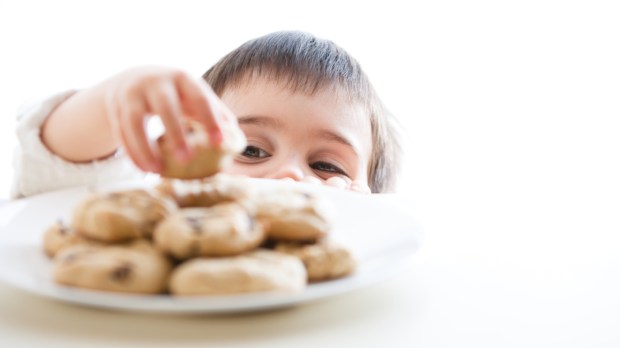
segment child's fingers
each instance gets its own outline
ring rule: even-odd
[[[349,185],[349,184],[344,178],[336,176],[334,176],[329,178],[325,181],[325,185],[341,189],[346,189]]]
[[[315,177],[311,176],[306,176],[300,181],[302,182],[310,184],[318,185],[322,184],[321,180]]]
[[[372,193],[370,188],[367,184],[359,182],[352,182],[349,186],[349,190],[365,194],[370,194]]]
[[[326,185],[342,189],[346,189],[348,190],[366,194],[370,194],[371,190],[367,184],[357,181],[352,181],[348,178],[341,177],[337,176],[329,177],[325,182]]]
[[[191,156],[189,148],[185,138],[182,122],[182,114],[178,96],[172,84],[163,83],[147,91],[146,96],[150,113],[159,115],[162,122],[166,130],[166,137],[173,147],[177,158],[182,161],[188,160]]]
[[[238,123],[237,118],[234,114],[228,107],[225,103],[218,99],[221,112],[222,118],[225,122],[231,122]]]
[[[145,104],[136,100],[134,100],[125,104],[121,111],[119,124],[121,139],[127,152],[130,157],[138,167],[145,171],[149,171],[156,172],[160,171],[160,162],[158,158],[151,147],[147,138],[144,126],[144,116],[148,112]]]
[[[222,133],[220,123],[217,100],[217,96],[212,92],[210,88],[205,82],[196,80],[184,74],[180,74],[176,80],[179,93],[183,102],[183,105],[191,116],[201,122],[205,127],[212,145],[219,145],[222,140]]]

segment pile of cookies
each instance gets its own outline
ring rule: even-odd
[[[58,221],[45,232],[43,245],[46,253],[53,261],[53,278],[57,283],[69,286],[99,290],[131,293],[185,295],[215,295],[270,291],[295,292],[303,290],[309,282],[325,281],[345,276],[354,271],[355,262],[348,250],[331,242],[328,235],[332,225],[330,205],[315,194],[305,191],[302,185],[288,185],[268,190],[254,190],[251,181],[244,178],[220,174],[201,180],[163,179],[155,188],[93,193],[76,206],[69,222]]]

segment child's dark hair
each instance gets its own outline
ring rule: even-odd
[[[220,97],[226,89],[247,82],[248,78],[265,77],[280,83],[294,92],[299,92],[311,95],[322,89],[331,88],[338,90],[352,103],[360,104],[368,114],[371,124],[373,143],[368,171],[369,185],[372,192],[389,192],[394,190],[400,165],[400,147],[393,117],[387,112],[359,63],[344,50],[330,41],[318,38],[308,33],[296,31],[285,31],[270,34],[248,41],[224,57],[202,76]]]

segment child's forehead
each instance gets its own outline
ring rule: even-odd
[[[332,87],[326,87],[318,88],[311,93],[307,91],[297,89],[285,83],[272,80],[263,79],[248,81],[226,88],[222,94],[222,98],[226,101],[232,98],[236,103],[255,105],[259,104],[273,108],[286,105],[312,105],[323,109],[344,112],[348,114],[364,115],[367,119],[365,109],[360,102],[355,101],[350,98],[342,91]],[[301,104],[294,101],[303,101]]]
[[[246,80],[233,86],[228,86],[221,95],[222,99],[239,119],[240,123],[252,126],[255,131],[264,127],[275,130],[283,134],[293,135],[297,140],[312,138],[312,134],[338,134],[340,138],[347,139],[365,158],[370,156],[373,141],[372,136],[370,116],[366,109],[361,103],[350,100],[343,92],[330,88],[319,88],[313,93],[297,90],[286,84],[274,79],[260,78]]]
[[[360,108],[364,107],[362,101],[355,97],[354,94],[343,86],[335,82],[326,82],[307,85],[300,83],[292,77],[250,74],[245,74],[243,77],[225,87],[222,94],[233,94],[237,96],[250,93],[264,94],[265,96],[278,94],[289,95],[302,95],[312,99],[321,100],[329,99],[332,104],[337,104],[344,107]]]

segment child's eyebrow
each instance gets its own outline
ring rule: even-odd
[[[352,143],[352,142],[348,140],[348,139],[341,135],[326,129],[320,129],[315,132],[315,133],[318,138],[328,141],[334,141],[340,143],[344,145],[353,148],[355,151],[355,148]]]
[[[244,125],[256,125],[265,126],[278,129],[284,128],[284,125],[282,121],[278,119],[266,116],[254,115],[249,115],[245,116],[240,116],[238,119],[238,123]]]
[[[357,139],[350,139],[345,136],[331,130],[327,129],[319,129],[313,132],[314,136],[325,141],[330,141],[338,143],[347,147],[353,152],[354,156],[358,158],[362,158],[362,153],[358,143],[355,140]]]

